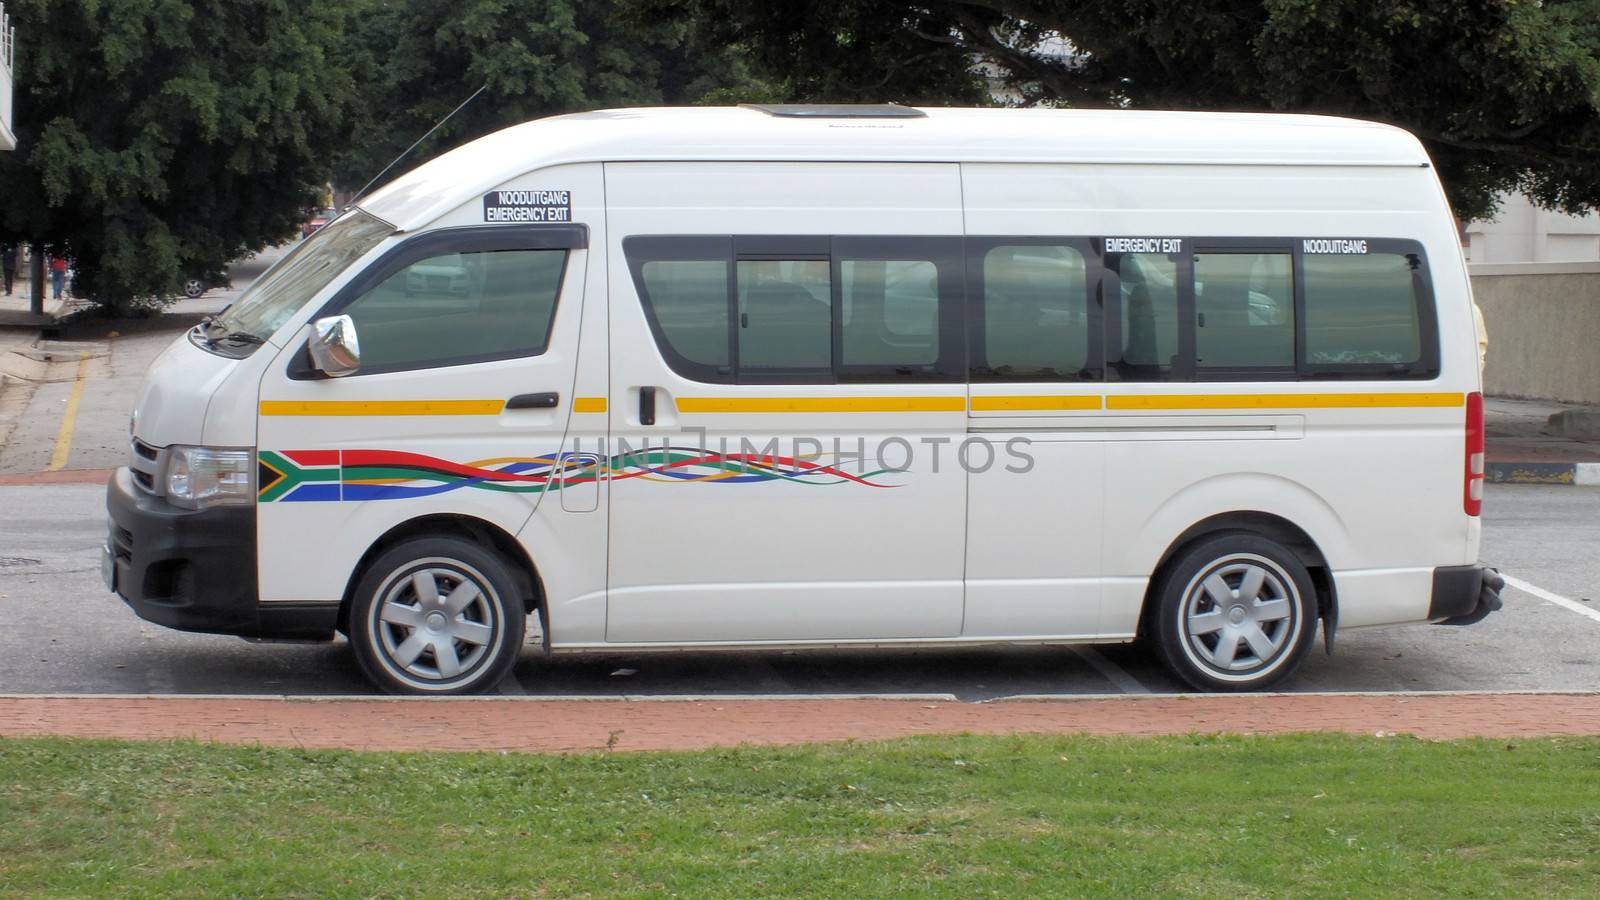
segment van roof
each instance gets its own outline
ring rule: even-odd
[[[920,108],[921,116],[779,115],[758,107],[618,108],[545,118],[503,129],[450,151],[390,182],[358,205],[404,232],[427,224],[440,215],[529,171],[559,164],[604,161],[674,161],[1041,162],[1096,164],[1367,166],[1426,166],[1429,158],[1417,139],[1400,128],[1359,120],[1303,115],[1097,110],[977,108]]]

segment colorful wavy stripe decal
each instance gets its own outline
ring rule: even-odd
[[[639,479],[656,482],[745,484],[779,481],[808,485],[852,484],[874,488],[898,487],[878,479],[897,470],[879,469],[858,474],[820,461],[756,453],[725,454],[694,447],[664,447],[618,454],[597,464],[580,462],[594,457],[579,454],[563,478],[562,469],[567,464],[560,455],[480,460],[462,464],[414,453],[379,450],[307,451],[260,451],[259,456],[259,502],[356,501],[417,498],[468,488],[532,494],[607,478],[612,480]]]

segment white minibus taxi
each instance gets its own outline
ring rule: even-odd
[[[275,639],[348,639],[363,670],[384,690],[439,694],[492,689],[530,642],[553,651],[1147,641],[1183,681],[1200,689],[1260,689],[1294,670],[1321,631],[1411,622],[1473,622],[1499,606],[1497,575],[1478,564],[1483,457],[1482,407],[1469,283],[1450,211],[1425,151],[1407,132],[1378,124],[1319,117],[1093,111],[754,106],[603,111],[534,121],[476,140],[395,180],[298,245],[222,314],[178,340],[150,367],[133,421],[131,460],[110,482],[106,580],[141,618],[176,628]]]

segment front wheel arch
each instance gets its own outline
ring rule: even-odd
[[[485,545],[500,554],[510,565],[518,581],[524,612],[539,616],[543,639],[548,649],[548,612],[542,580],[531,558],[522,544],[504,530],[489,522],[469,516],[441,514],[416,518],[394,526],[374,541],[351,571],[342,597],[337,622],[338,631],[349,636],[350,614],[356,588],[363,574],[374,560],[392,546],[410,539],[429,536],[460,537]]]

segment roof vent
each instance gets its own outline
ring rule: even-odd
[[[919,109],[889,103],[885,104],[741,104],[742,108],[753,109],[775,117],[813,119],[830,118],[926,118],[926,113]]]

